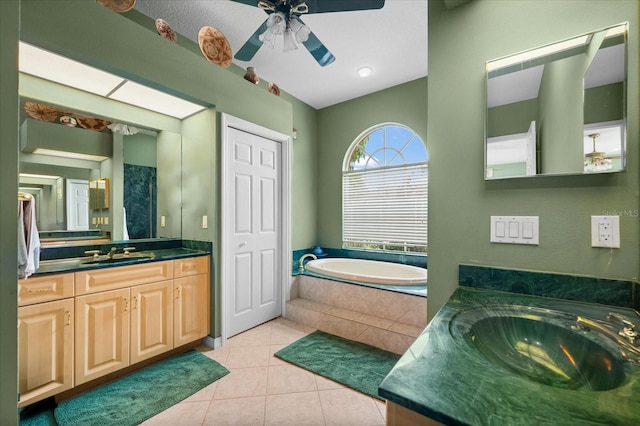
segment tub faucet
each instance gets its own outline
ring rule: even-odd
[[[318,259],[316,255],[311,253],[306,253],[308,254],[304,254],[299,260],[299,270],[302,271],[304,270],[304,260],[308,258]]]

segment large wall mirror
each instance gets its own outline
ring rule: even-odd
[[[625,170],[626,118],[627,24],[621,24],[588,33],[563,41],[487,62],[487,94],[485,156],[485,180],[545,175],[587,174],[617,172]]]
[[[21,148],[19,157],[20,191],[33,194],[36,202],[36,223],[43,243],[110,241],[171,237],[181,238],[181,120],[207,107],[187,102],[185,110],[179,108],[183,100],[106,73],[100,71],[21,42],[20,47],[20,102]],[[85,84],[94,85],[101,78],[107,89],[95,89]],[[118,88],[134,85],[132,93],[118,93]],[[138,101],[155,102],[155,105],[135,105]],[[53,70],[61,63],[58,75]]]

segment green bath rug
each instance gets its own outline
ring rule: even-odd
[[[185,353],[157,363],[69,400],[61,402],[54,412],[57,423],[62,426],[73,425],[87,426],[92,425],[115,425],[119,426],[136,425],[172,406],[229,373],[225,367],[195,350],[191,350]]]
[[[400,355],[386,351],[361,343],[349,340],[320,331],[315,331],[275,353],[276,357],[371,396],[383,400],[378,394],[378,386],[400,358]]]

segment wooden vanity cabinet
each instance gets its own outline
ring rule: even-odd
[[[174,286],[171,280],[133,287],[131,291],[131,299],[132,303],[131,314],[130,362],[133,364],[173,349],[174,345]]]
[[[76,297],[77,324],[76,329],[76,384],[78,385],[202,338],[208,334],[209,304],[209,256],[181,259],[150,264],[126,266],[76,273],[76,292],[96,292]],[[125,287],[117,290],[103,291],[97,290],[116,286]]]
[[[209,256],[197,257],[106,268],[63,274],[36,276],[18,282],[20,307],[18,311],[20,406],[25,406],[178,347],[201,339],[208,334],[210,317],[209,300]]]
[[[74,387],[73,376],[74,318],[74,302],[72,298],[18,307],[18,356],[19,406],[23,407]]]
[[[180,346],[205,337],[209,332],[210,315],[209,302],[210,298],[209,287],[209,256],[197,257],[174,260],[174,290],[175,294],[174,315],[174,347]]]
[[[112,372],[116,371],[129,365],[129,338],[130,320],[129,307],[130,289],[126,288],[81,296],[75,298],[76,321],[75,356],[75,384],[79,385]]]

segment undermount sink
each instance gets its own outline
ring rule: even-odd
[[[625,378],[623,365],[605,348],[584,336],[564,327],[545,321],[539,317],[530,318],[517,316],[489,316],[475,322],[470,329],[470,336],[474,346],[490,361],[512,372],[549,386],[574,390],[580,389],[596,391],[602,391],[615,388],[622,384]]]
[[[104,255],[81,261],[84,264],[106,264],[127,262],[140,260],[151,259],[155,255],[146,253],[132,253],[130,254],[125,254],[115,255],[112,257],[107,256],[109,255]]]

